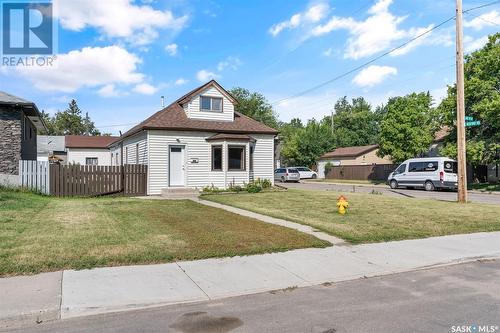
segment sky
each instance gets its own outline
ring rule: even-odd
[[[169,104],[187,92],[213,78],[227,89],[239,86],[261,93],[267,98],[284,122],[296,117],[306,121],[312,118],[320,119],[331,113],[336,100],[344,95],[352,98],[363,95],[373,106],[386,102],[389,97],[403,95],[416,91],[430,91],[437,103],[445,94],[447,85],[454,83],[455,28],[453,20],[412,43],[358,71],[294,98],[290,97],[330,80],[376,57],[450,18],[455,12],[455,0],[358,0],[304,1],[272,0],[232,1],[154,0],[53,0],[57,15],[58,45],[57,64],[54,68],[0,67],[0,90],[35,102],[39,109],[53,114],[59,110],[64,110],[71,99],[76,99],[81,109],[89,114],[101,131],[114,134],[124,131],[161,109],[161,96]],[[464,39],[466,53],[485,45],[488,35],[500,31],[500,3],[464,14]],[[465,10],[494,0],[464,0]]]

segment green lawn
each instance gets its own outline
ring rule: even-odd
[[[397,198],[373,194],[346,193],[350,206],[347,214],[343,217],[337,213],[336,201],[340,193],[325,191],[314,191],[290,190],[286,192],[230,195],[206,195],[205,199],[312,226],[333,235],[354,243],[363,243],[420,238],[443,235],[487,231],[500,231],[500,205],[492,205],[471,203],[463,205],[457,203],[432,200],[422,200],[406,198]]]
[[[269,224],[190,201],[145,200],[126,198],[79,198],[75,199],[46,197],[33,194],[0,190],[0,276],[27,274],[71,268],[77,269],[101,266],[158,263],[173,261],[260,253],[308,247],[323,247],[329,244],[314,237],[294,230]]]
[[[500,191],[500,183],[495,184],[491,183],[477,183],[479,184],[474,183],[468,185],[469,189],[476,190],[483,192],[491,192]]]

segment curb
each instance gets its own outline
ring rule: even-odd
[[[89,317],[134,311],[184,304],[193,304],[213,301],[242,296],[272,292],[274,289],[262,289],[254,292],[235,295],[228,295],[207,300],[191,301],[182,301],[170,303],[147,303],[124,306],[121,308],[117,308],[99,313],[95,313],[83,314],[65,319],[61,319],[60,310],[41,310],[36,313],[22,314],[6,318],[0,319],[0,329],[13,329],[27,327],[33,327],[33,324],[39,324],[43,322],[52,322],[77,318],[82,318]],[[371,273],[346,277],[333,281],[325,281],[321,282],[307,283],[298,288],[319,286],[325,283],[340,283],[364,279],[378,278],[392,275],[439,268],[488,260],[500,260],[500,252],[493,255],[477,256],[460,258],[442,262],[426,266],[418,267],[412,269],[390,270],[375,273]]]
[[[18,314],[18,315],[8,317],[0,318],[0,329],[13,329],[32,326],[35,324],[40,324],[44,322],[51,322],[56,321],[61,319],[60,313],[60,308],[56,309],[48,309],[40,310],[35,312]]]

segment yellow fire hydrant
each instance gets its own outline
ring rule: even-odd
[[[341,195],[338,199],[337,201],[338,213],[342,215],[344,215],[347,211],[348,206],[349,208],[349,204],[347,200],[344,196]]]

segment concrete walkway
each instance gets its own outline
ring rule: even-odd
[[[270,217],[266,215],[261,214],[238,208],[202,199],[198,197],[199,198],[191,198],[191,200],[209,206],[221,209],[244,216],[252,218],[268,223],[283,226],[300,231],[301,232],[312,235],[320,239],[325,240],[329,242],[334,245],[348,245],[344,240],[328,234],[321,231],[308,226],[296,223],[281,219]]]
[[[395,273],[486,258],[500,258],[500,232],[448,236],[423,239],[352,246],[337,246],[321,249],[305,249],[269,254],[153,265],[113,267],[77,271],[71,270],[26,277],[0,278],[0,327],[13,326],[25,323],[135,309],[162,305],[209,300],[294,287],[299,287]]]

